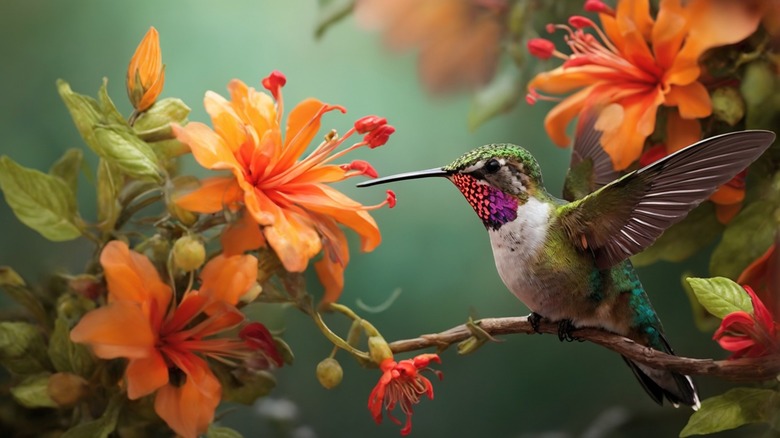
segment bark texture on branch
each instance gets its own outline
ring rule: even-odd
[[[572,331],[574,337],[592,342],[621,354],[633,360],[658,369],[663,369],[688,375],[706,375],[734,381],[757,381],[773,379],[780,374],[780,355],[751,359],[721,360],[688,358],[664,353],[638,344],[627,338],[601,329],[589,328],[579,328]],[[408,352],[432,347],[443,348],[472,337],[472,331],[464,324],[436,334],[426,335],[417,338],[396,341],[389,344],[393,353]],[[530,334],[535,333],[527,317],[508,317],[504,318],[487,318],[474,322],[489,335]],[[558,334],[558,324],[541,320],[538,330],[542,333]]]

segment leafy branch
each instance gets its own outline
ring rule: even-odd
[[[722,360],[689,358],[672,355],[638,344],[632,340],[605,330],[594,328],[577,328],[571,331],[573,337],[594,343],[621,354],[632,360],[654,368],[690,375],[706,375],[734,381],[759,381],[773,379],[780,373],[780,355],[751,359]],[[466,341],[475,336],[474,327],[490,336],[514,334],[532,334],[536,333],[527,317],[507,317],[503,318],[487,318],[467,324],[463,324],[435,334],[423,335],[417,338],[394,341],[389,344],[393,353],[407,352],[434,347],[442,350],[456,343]],[[551,334],[558,334],[558,323],[540,321],[538,327],[540,333]]]

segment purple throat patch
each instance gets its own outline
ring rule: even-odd
[[[453,176],[452,180],[473,208],[482,221],[487,228],[496,229],[500,228],[503,224],[515,220],[517,216],[518,201],[515,197],[487,184],[479,184],[476,179],[470,176],[457,174]]]

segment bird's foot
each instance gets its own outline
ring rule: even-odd
[[[542,334],[540,330],[540,322],[543,317],[537,313],[533,312],[529,314],[527,318],[532,327],[533,331],[537,334]]]
[[[558,337],[561,342],[565,341],[569,342],[576,341],[582,342],[583,340],[572,335],[572,332],[577,328],[570,319],[563,319],[558,322]]]

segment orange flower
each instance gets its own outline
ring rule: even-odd
[[[701,72],[698,62],[702,54],[708,49],[741,41],[755,31],[761,18],[757,10],[744,2],[724,0],[661,0],[656,18],[650,16],[649,0],[619,0],[614,11],[599,1],[592,0],[586,3],[587,10],[600,12],[601,29],[588,18],[577,16],[571,18],[568,25],[549,25],[547,30],[563,29],[572,54],[567,55],[556,50],[542,40],[532,40],[529,44],[532,53],[538,56],[554,56],[564,60],[563,65],[551,71],[538,74],[529,84],[529,103],[541,98],[552,99],[538,93],[563,94],[576,91],[561,101],[546,117],[545,127],[552,140],[560,146],[568,146],[570,140],[565,131],[567,124],[587,107],[594,106],[601,110],[595,127],[603,132],[602,144],[611,157],[616,170],[624,170],[640,157],[646,139],[655,129],[657,109],[661,106],[677,108],[668,112],[670,119],[675,119],[676,129],[670,131],[666,143],[670,153],[687,144],[677,137],[691,138],[700,130],[698,119],[711,115],[711,102],[707,90],[699,80]],[[583,32],[584,28],[592,28],[597,36]]]
[[[145,111],[155,102],[162,90],[164,82],[164,68],[161,55],[158,32],[154,27],[150,27],[133,56],[128,67],[126,86],[129,98],[133,107],[139,112]]]
[[[239,220],[228,227],[222,238],[224,250],[229,255],[260,247],[267,241],[289,272],[303,272],[310,260],[324,249],[324,257],[314,265],[326,291],[323,302],[336,301],[343,287],[343,271],[349,260],[346,237],[337,224],[343,224],[361,235],[363,251],[372,251],[382,240],[378,228],[368,211],[394,202],[394,195],[388,191],[388,200],[375,206],[364,206],[326,185],[358,175],[376,176],[374,169],[363,160],[337,166],[330,163],[362,145],[373,148],[384,144],[395,130],[383,118],[372,116],[358,120],[342,137],[332,131],[319,146],[305,158],[300,159],[320,128],[320,118],[327,112],[335,110],[346,112],[342,107],[329,105],[312,98],[304,100],[291,111],[287,119],[286,130],[282,136],[283,101],[280,91],[286,80],[281,73],[274,72],[262,82],[275,98],[259,92],[238,80],[231,81],[228,87],[231,97],[230,101],[213,92],[206,92],[205,106],[212,119],[214,130],[201,123],[190,123],[184,127],[174,125],[174,132],[180,141],[189,145],[197,162],[209,170],[231,170],[232,175],[205,179],[200,188],[175,199],[179,206],[192,211],[212,213],[228,209],[239,212]],[[334,152],[341,144],[356,133],[365,134],[362,140],[343,150]]]
[[[355,4],[355,15],[358,22],[366,28],[379,29],[383,34],[385,42],[391,49],[400,50],[419,47],[418,68],[422,83],[431,91],[437,93],[453,91],[462,88],[472,88],[483,85],[493,77],[501,51],[502,38],[505,32],[506,16],[511,4],[506,0],[358,0]]]
[[[413,413],[413,405],[419,403],[421,396],[426,395],[433,400],[433,388],[430,381],[420,373],[425,370],[433,372],[441,379],[443,374],[428,367],[430,361],[442,362],[437,354],[422,354],[413,358],[396,362],[392,357],[381,361],[380,368],[383,373],[378,383],[369,396],[368,408],[378,425],[382,419],[382,409],[386,409],[391,420],[400,425],[401,421],[389,414],[398,404],[406,417],[406,421],[400,435],[408,435],[411,431],[411,417]]]
[[[271,358],[276,365],[281,365],[281,358],[271,342],[258,343],[261,323],[253,323],[244,327],[237,338],[213,338],[217,334],[236,327],[244,321],[244,316],[230,303],[255,281],[251,278],[217,284],[212,282],[219,279],[209,275],[204,276],[200,290],[186,291],[179,303],[172,303],[174,296],[169,286],[163,282],[147,257],[130,250],[124,242],[112,241],[103,250],[100,257],[108,287],[108,304],[86,314],[71,332],[71,340],[90,345],[97,356],[104,359],[125,358],[129,360],[125,374],[128,398],[135,399],[155,393],[155,411],[176,433],[185,437],[194,437],[206,431],[221,397],[221,386],[204,358],[214,358],[226,363],[238,359],[250,362],[256,355]],[[234,256],[228,264],[219,257],[205,266],[204,273],[214,262],[247,274],[256,272],[257,260],[251,256]],[[225,277],[232,272],[222,272]]]

